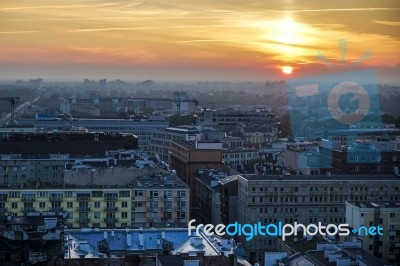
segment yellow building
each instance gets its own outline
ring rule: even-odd
[[[125,187],[117,186],[92,186],[36,187],[12,187],[0,188],[0,215],[8,215],[21,216],[30,213],[57,212],[65,213],[67,228],[83,228],[87,227],[98,228],[103,228],[169,226],[186,226],[188,221],[189,195],[189,188],[176,176],[161,176],[141,177],[135,183]]]
[[[372,226],[380,226],[383,230],[383,235],[376,234],[374,235],[362,236],[363,249],[369,253],[379,258],[383,259],[385,263],[396,265],[395,263],[400,261],[400,202],[388,201],[376,201],[372,202],[364,201],[346,201],[346,222],[352,227],[357,229],[364,226],[368,228]]]
[[[0,189],[0,209],[5,213],[19,216],[34,212],[63,212],[67,213],[67,224],[69,228],[92,227],[104,227],[108,228],[129,226],[131,222],[131,188],[86,188],[82,187],[60,188],[40,188],[25,188],[13,189],[15,188]]]

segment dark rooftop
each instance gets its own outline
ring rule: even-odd
[[[269,181],[329,181],[327,180],[336,181],[400,181],[400,177],[393,175],[329,175],[311,175],[313,176],[305,175],[289,175],[291,176],[283,175],[280,176],[276,175],[239,175],[244,179],[252,181],[262,180]]]

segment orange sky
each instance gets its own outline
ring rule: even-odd
[[[311,1],[278,0],[272,1],[205,0],[199,1],[159,0],[139,1],[71,0],[15,0],[0,2],[0,79],[43,77],[48,78],[107,78],[173,80],[262,80],[283,78],[282,66],[293,66],[292,76],[312,75],[333,72],[315,57],[319,50],[335,65],[342,64],[338,40],[347,39],[345,66],[337,66],[335,70],[344,70],[369,49],[373,54],[359,65],[363,67],[375,68],[386,77],[396,79],[399,75],[400,59],[399,55],[400,39],[400,0],[365,1],[361,0]]]

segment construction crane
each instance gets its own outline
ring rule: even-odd
[[[177,113],[180,117],[181,115],[181,103],[186,102],[192,102],[196,104],[194,105],[199,105],[198,100],[192,98],[187,98],[186,93],[184,92],[174,92],[172,98],[158,98],[138,97],[134,97],[131,99],[139,100],[143,100],[162,101],[166,101],[175,103],[177,107]]]
[[[10,123],[11,127],[13,127],[15,122],[15,107],[17,103],[20,99],[20,97],[16,97],[17,96],[13,97],[0,97],[0,102],[1,100],[6,101],[8,101],[10,104]]]

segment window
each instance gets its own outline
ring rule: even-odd
[[[121,215],[122,218],[125,219],[127,218],[127,212],[122,212]]]
[[[124,200],[121,204],[122,208],[127,208],[128,207],[128,203],[125,201]]]
[[[94,217],[93,215],[94,219],[100,219],[100,212],[94,212]]]
[[[150,191],[150,199],[154,199],[158,198],[158,191]]]
[[[94,202],[94,208],[100,208],[100,202]]]
[[[186,191],[179,191],[179,197],[183,199],[186,198]]]
[[[45,209],[46,207],[46,206],[45,202],[39,202],[39,208],[41,209]]]
[[[67,202],[67,208],[71,208],[69,209],[73,208],[73,202]]]
[[[120,197],[130,197],[130,191],[120,191],[119,194]]]
[[[11,206],[13,210],[14,209],[17,209],[18,207],[18,203],[16,202],[12,202]]]

